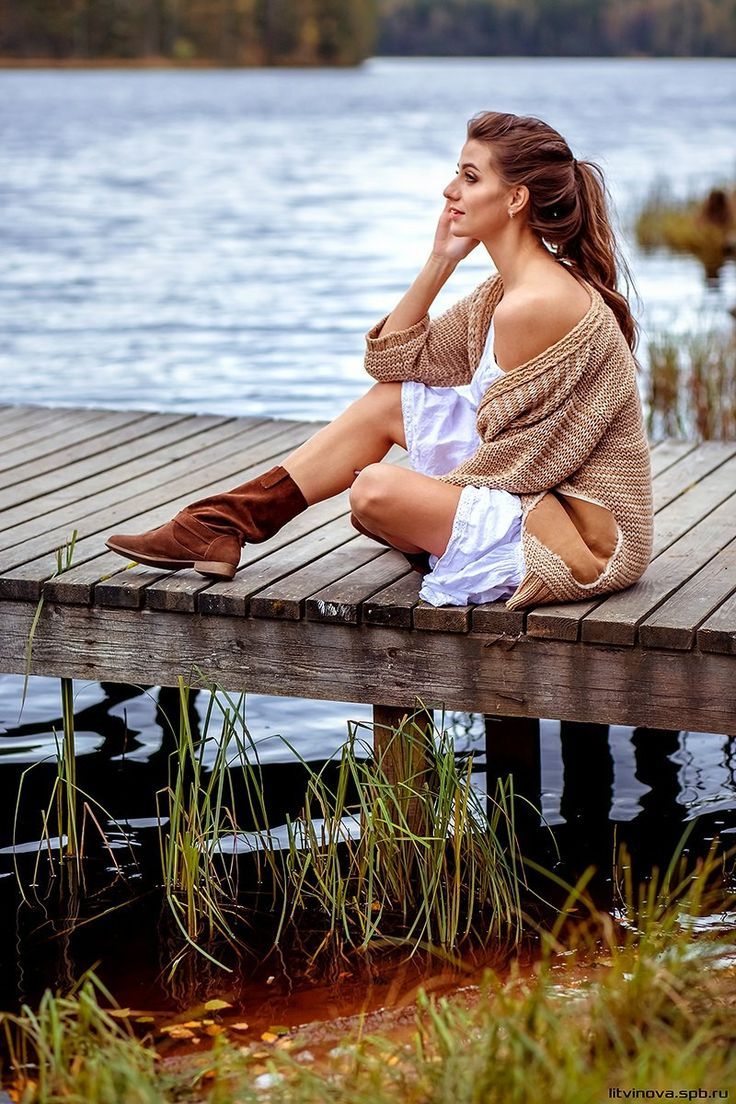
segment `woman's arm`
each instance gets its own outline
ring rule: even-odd
[[[478,243],[475,239],[454,237],[451,232],[450,203],[448,199],[439,219],[430,256],[416,279],[383,324],[380,334],[385,335],[410,328],[423,319],[437,295],[454,271],[458,263],[467,256]]]
[[[478,243],[475,239],[456,238],[451,234],[448,201],[438,223],[430,256],[416,279],[391,313],[368,332],[365,368],[369,375],[380,381],[416,380],[430,385],[451,386],[468,382],[473,375],[468,361],[467,344],[468,314],[475,292],[456,304],[434,321],[430,322],[428,309],[463,257],[467,256]]]

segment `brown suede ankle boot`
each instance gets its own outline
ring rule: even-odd
[[[402,553],[414,571],[424,575],[429,573],[429,553],[425,551],[417,553],[412,553],[402,552]],[[350,520],[354,528],[364,535],[390,548],[395,548],[388,541],[366,529],[357,519],[355,515],[351,513]]]
[[[109,549],[139,563],[168,570],[190,567],[207,576],[219,579],[232,579],[238,567],[242,545],[266,540],[308,507],[308,502],[285,468],[278,466],[230,491],[198,500],[190,504],[164,525],[139,535],[114,534],[105,542]]]

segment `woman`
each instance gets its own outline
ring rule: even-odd
[[[273,469],[233,490],[192,503],[167,524],[139,536],[112,535],[107,546],[132,560],[170,570],[189,566],[213,578],[233,578],[243,543],[264,541],[305,508],[349,488],[354,527],[398,549],[425,575],[420,595],[433,604],[479,602],[505,597],[509,608],[583,598],[622,589],[641,577],[651,557],[653,524],[650,462],[636,380],[636,326],[625,298],[616,289],[619,260],[607,209],[602,174],[596,165],[576,161],[563,137],[539,119],[486,111],[470,120],[457,172],[444,191],[445,203],[428,261],[396,308],[367,334],[366,370],[378,383]],[[427,311],[455,268],[481,242],[498,272],[432,323]],[[394,443],[408,449],[413,470],[379,463]]]

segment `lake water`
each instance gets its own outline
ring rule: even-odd
[[[699,262],[659,251],[645,256],[634,245],[630,227],[638,206],[658,180],[682,197],[735,178],[736,61],[719,60],[507,59],[376,59],[355,71],[0,71],[0,313],[0,400],[321,419],[333,417],[369,385],[362,368],[363,334],[401,295],[428,254],[445,184],[454,171],[468,116],[486,107],[538,115],[562,131],[577,157],[596,161],[605,171],[642,305],[633,304],[646,334],[728,324],[726,308],[736,303],[736,266],[728,264],[718,285],[707,286]],[[581,776],[571,732],[548,720],[543,725],[543,809],[551,824],[568,825],[570,840],[582,838],[605,864],[611,826],[636,822],[641,847],[669,846],[686,820],[702,816],[702,838],[736,830],[736,791],[732,746],[719,734],[644,734],[622,727],[578,733],[587,755],[595,745],[602,774]],[[134,734],[122,755],[127,764],[153,761],[163,740],[154,693],[121,701],[96,684],[78,687],[79,750],[98,756],[98,779],[121,758],[116,734],[123,721]],[[20,770],[52,753],[58,684],[33,678],[23,718],[17,723],[22,679],[2,675],[0,682],[0,760],[5,760],[7,792],[13,792]],[[252,697],[247,715],[257,737],[282,732],[310,762],[324,760],[346,736],[346,719],[366,720],[367,707]],[[469,290],[491,271],[488,258],[478,250],[461,266],[436,303],[439,310]],[[460,747],[483,746],[478,717],[454,717]],[[284,762],[284,748],[273,742],[267,753]],[[0,845],[11,843],[8,822]]]
[[[368,386],[362,367],[363,333],[397,301],[430,249],[443,187],[454,171],[468,116],[487,107],[540,116],[560,130],[577,156],[600,163],[608,179],[643,308],[637,312],[645,328],[691,329],[736,301],[736,273],[731,263],[719,289],[705,289],[699,262],[659,253],[642,258],[631,241],[630,225],[638,205],[659,178],[682,196],[735,176],[736,61],[720,60],[507,59],[374,60],[355,71],[0,71],[2,169],[0,173],[0,307],[2,331],[0,402],[31,401],[313,418],[331,418]],[[472,288],[491,270],[488,256],[478,250],[460,267],[438,302],[438,309]]]

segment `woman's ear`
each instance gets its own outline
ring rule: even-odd
[[[529,189],[524,185],[517,185],[513,190],[511,200],[511,204],[516,214],[520,213],[524,208],[528,206],[529,198]]]

